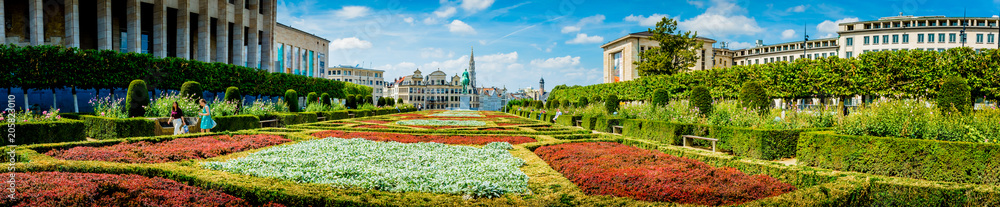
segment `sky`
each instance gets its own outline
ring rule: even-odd
[[[362,1],[324,0],[278,0],[276,21],[331,40],[328,66],[347,65],[384,70],[387,81],[411,74],[419,68],[425,75],[440,69],[450,76],[467,70],[472,47],[475,51],[477,87],[505,87],[509,90],[528,87],[538,88],[539,78],[544,78],[547,90],[559,84],[576,85],[600,84],[603,79],[601,45],[631,33],[645,31],[664,17],[677,19],[680,29],[694,31],[700,36],[728,43],[730,50],[751,47],[756,40],[763,40],[766,45],[802,40],[805,33],[812,39],[836,37],[837,23],[876,20],[881,17],[903,15],[926,16],[950,16],[990,17],[1000,14],[1000,0],[946,1],[913,0],[865,1],[856,0],[822,1],[811,0],[789,1],[709,0],[646,1],[624,0],[607,1],[567,0],[506,1],[488,0],[384,0]]]

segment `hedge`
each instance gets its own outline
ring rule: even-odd
[[[133,118],[121,119],[87,115],[82,116],[86,130],[86,136],[96,139],[108,139],[134,137],[154,136],[157,122],[143,118]]]
[[[349,118],[347,110],[341,110],[339,111],[330,111],[322,112],[323,116],[325,117],[327,121],[332,120],[336,120],[345,119]]]
[[[963,183],[973,183],[995,185],[1000,184],[1000,145],[979,143],[942,141],[884,137],[840,135],[833,132],[804,132],[798,140],[797,160],[799,165],[812,166],[836,170],[862,172],[871,174]]]
[[[826,129],[791,129],[787,130],[769,129],[759,129],[735,127],[715,126],[695,124],[642,120],[630,120],[622,120],[623,130],[623,135],[631,137],[673,145],[683,145],[682,135],[694,135],[720,139],[717,143],[717,149],[723,151],[729,151],[738,156],[743,156],[766,160],[771,160],[794,157],[796,153],[797,141],[801,132],[824,130]],[[689,140],[689,144],[694,145],[710,144],[710,142],[701,140]]]
[[[595,130],[596,121],[600,116],[595,117],[591,116],[585,116],[581,117],[582,122],[581,127],[588,130]]]
[[[623,135],[646,140],[654,141],[665,144],[674,145],[682,145],[681,135],[694,135],[692,131],[693,124],[686,124],[671,122],[654,121],[644,120],[636,120],[630,119],[622,122],[624,128]]]
[[[280,113],[276,114],[276,118],[279,126],[284,127],[297,124],[309,123],[313,122],[317,122],[317,117],[318,119],[317,113],[313,112],[303,112],[299,113]]]
[[[557,118],[556,123],[559,124],[566,126],[575,126],[577,120],[581,120],[582,116],[574,115],[562,115]]]
[[[235,115],[233,116],[224,116],[212,117],[212,119],[216,121],[218,125],[211,130],[215,131],[236,131],[248,129],[253,129],[260,128],[260,118],[256,116],[252,115]]]
[[[14,125],[14,133],[15,137],[7,137],[3,139],[3,146],[10,145],[20,145],[44,143],[70,142],[75,141],[82,141],[86,140],[85,125],[83,121],[67,119],[64,119],[59,121],[31,122],[18,123]],[[13,138],[13,143],[7,142]]]
[[[613,131],[613,126],[617,126],[621,124],[621,118],[603,117],[599,117],[596,121],[595,129],[594,130],[601,132],[612,133]]]

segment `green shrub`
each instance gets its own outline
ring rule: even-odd
[[[577,102],[578,107],[585,107],[589,105],[588,99],[585,97],[580,97]]]
[[[404,100],[401,98],[397,98],[396,100],[396,104],[404,104]]]
[[[762,84],[756,81],[746,81],[743,85],[740,91],[739,96],[741,106],[752,109],[762,114],[767,113],[771,105],[771,98],[767,94]]]
[[[211,130],[215,132],[228,131],[236,131],[248,129],[253,129],[260,128],[260,119],[258,116],[250,115],[237,115],[233,116],[222,116],[212,117],[212,119],[216,121],[218,125]]]
[[[31,122],[18,122],[14,127],[16,137],[14,137],[15,143],[8,143],[9,139],[2,139],[3,146],[14,144],[19,145],[23,145],[43,143],[53,143],[64,142],[85,141],[86,136],[85,125],[83,121],[67,119],[64,114],[64,119],[57,121]]]
[[[944,113],[956,111],[963,113],[969,112],[973,105],[971,98],[971,89],[964,78],[957,76],[950,76],[952,77],[945,78],[938,94],[937,101],[938,108]]]
[[[588,130],[595,130],[596,124],[597,119],[601,116],[599,115],[595,116],[585,115],[581,117],[582,122],[581,127]]]
[[[136,80],[132,81],[129,85],[125,105],[127,108],[128,113],[127,113],[129,117],[141,117],[145,115],[145,107],[149,106],[150,99],[146,83],[142,80]]]
[[[327,121],[334,120],[346,119],[349,118],[348,111],[346,110],[340,110],[338,111],[332,111],[322,112],[323,116],[325,117]]]
[[[355,108],[359,108],[366,104],[367,103],[364,97],[364,95],[355,95]]]
[[[654,106],[666,106],[669,102],[669,93],[666,89],[660,88],[654,91],[653,97],[652,101],[651,101]]]
[[[552,100],[547,102],[549,105],[550,106],[546,107],[550,109],[559,108],[561,103],[560,102],[559,100]]]
[[[228,87],[225,93],[224,100],[227,101],[235,103],[242,103],[243,101],[243,96],[238,87]]]
[[[608,114],[613,114],[618,111],[619,105],[619,101],[617,95],[610,95],[605,100],[605,108]]]
[[[307,94],[306,99],[306,105],[319,103],[318,102],[319,100],[319,96],[318,94],[314,92],[311,92]]]
[[[327,105],[332,105],[331,102],[332,101],[329,94],[327,93],[322,93],[320,96],[320,98],[322,102],[322,104]]]
[[[190,97],[195,100],[198,100],[203,98],[202,96],[203,90],[200,83],[193,81],[186,81],[188,82],[184,82],[182,86],[181,85],[180,93],[182,97]]]
[[[565,107],[563,108],[573,107],[573,106],[569,100],[562,100],[560,104],[560,106]]]
[[[591,101],[596,102],[601,102],[603,101],[603,97],[598,95],[595,95],[591,97]]]
[[[594,130],[601,132],[612,133],[613,131],[613,126],[617,126],[621,124],[621,118],[602,117],[598,117],[596,121],[596,126],[595,124]]]
[[[364,97],[365,103],[370,104],[374,104],[374,102],[372,101],[374,101],[372,96],[370,95],[365,95]]]
[[[356,100],[355,96],[348,95],[345,100],[345,107],[347,107],[351,109],[355,109],[357,105],[356,104]]]
[[[279,126],[284,127],[291,125],[307,123],[317,122],[318,116],[317,112],[302,112],[298,113],[278,113],[276,116]]]
[[[290,89],[285,92],[284,100],[288,107],[290,112],[297,112],[300,110],[298,102],[298,96],[295,90]]]
[[[700,115],[707,115],[711,114],[712,110],[712,105],[713,99],[710,93],[710,89],[705,86],[695,86],[692,90],[691,95],[691,99],[690,103],[693,108],[698,108]]]
[[[130,118],[124,119],[110,118],[95,116],[84,115],[82,116],[86,130],[86,136],[96,139],[108,139],[134,137],[154,136],[156,125],[155,121],[142,118]]]

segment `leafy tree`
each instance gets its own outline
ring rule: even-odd
[[[371,95],[365,95],[364,98],[364,102],[368,104],[373,104],[373,99]]]
[[[299,112],[298,96],[296,91],[291,89],[288,89],[285,93],[284,100],[288,106],[291,113],[292,112]]]
[[[320,96],[320,98],[322,102],[322,104],[327,105],[331,105],[331,101],[330,94],[328,93],[322,93]]]
[[[313,104],[318,102],[319,96],[318,94],[314,92],[309,92],[306,97],[306,101],[307,105],[309,104]]]
[[[618,110],[619,106],[619,100],[617,96],[618,95],[611,95],[606,98],[605,101],[605,107],[608,113],[614,113]]]
[[[659,41],[659,47],[647,50],[639,54],[641,61],[634,61],[641,76],[656,75],[667,75],[685,71],[694,66],[698,58],[697,51],[703,47],[703,42],[696,40],[697,32],[692,33],[691,31],[683,32],[677,28],[677,21],[669,18],[663,17],[661,21],[657,23],[655,28],[648,29],[648,33],[652,33],[650,40]]]
[[[146,83],[142,80],[136,80],[132,81],[129,85],[127,93],[126,103],[128,115],[130,117],[140,117],[144,116],[145,112],[145,108],[144,107],[149,105],[150,100],[148,90]]]
[[[771,105],[771,98],[767,94],[763,87],[759,82],[755,81],[746,81],[743,85],[740,91],[739,98],[742,106],[752,109],[762,114],[767,112]]]
[[[962,113],[969,112],[973,105],[971,99],[971,91],[965,79],[958,76],[952,76],[944,79],[937,100],[938,107],[944,112],[960,112]]]
[[[652,104],[656,106],[666,106],[669,102],[669,93],[666,89],[660,88],[655,90],[653,95]]]
[[[196,100],[202,98],[202,93],[203,91],[200,83],[193,81],[188,81],[183,83],[180,90],[180,94],[185,97],[191,97]]]
[[[404,104],[404,103],[403,99],[399,98],[397,100],[396,98],[396,103],[399,104]]]
[[[572,107],[572,106],[569,100],[563,99],[561,102],[561,106],[564,107]]]
[[[586,107],[589,103],[587,98],[582,96],[578,98],[577,105],[580,107]]]
[[[690,103],[692,108],[698,108],[701,115],[707,115],[711,113],[712,109],[712,105],[713,99],[711,95],[710,90],[707,86],[696,86],[692,88],[691,97]]]
[[[241,103],[242,101],[242,95],[238,87],[232,86],[234,87],[228,87],[226,90],[225,97],[224,95],[224,100],[236,103]]]
[[[346,98],[345,103],[345,107],[351,108],[352,109],[356,109],[356,96],[352,95],[347,95]]]

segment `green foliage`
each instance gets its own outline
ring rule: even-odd
[[[612,114],[618,111],[619,105],[619,100],[617,95],[610,95],[605,100],[605,109],[607,113]]]
[[[396,104],[404,104],[404,100],[401,98],[397,98],[396,100]]]
[[[243,95],[240,92],[239,88],[235,87],[230,87],[226,89],[225,95],[223,100],[235,103],[242,103],[243,99]]]
[[[129,85],[127,93],[126,104],[129,117],[141,117],[145,115],[145,107],[149,106],[150,99],[146,83],[142,80],[136,80],[132,81]]]
[[[698,109],[698,112],[702,115],[707,115],[711,114],[712,110],[712,105],[713,99],[710,93],[710,89],[705,86],[695,86],[692,90],[691,99],[690,103],[692,108]]]
[[[357,105],[357,101],[355,97],[356,96],[347,96],[346,100],[345,101],[345,106],[352,109],[356,109]]]
[[[154,134],[156,124],[154,121],[143,118],[131,118],[123,119],[84,115],[82,116],[86,130],[86,136],[96,139],[109,139],[133,137],[153,136]]]
[[[899,101],[877,102],[860,108],[846,117],[838,130],[839,134],[919,139],[970,142],[985,142],[989,139],[996,143],[996,137],[1000,137],[1000,109],[990,107],[968,113],[941,113],[935,106],[929,107],[923,102],[907,100]]]
[[[698,50],[702,48],[703,42],[696,39],[697,32],[692,33],[691,31],[683,32],[677,28],[677,21],[671,18],[663,17],[661,21],[657,23],[655,28],[649,28],[647,32],[652,33],[650,40],[659,42],[659,46],[645,51],[639,54],[640,61],[635,61],[636,69],[640,72],[640,76],[657,75],[667,75],[685,71],[694,66],[699,57]]]
[[[584,97],[580,96],[577,102],[578,107],[585,107],[589,105],[589,103],[587,97]]]
[[[73,142],[76,141],[86,141],[85,125],[83,121],[66,119],[62,119],[57,121],[23,122],[19,120],[17,124],[13,125],[13,129],[16,133],[15,143],[8,142],[9,139],[2,139],[3,146],[16,144],[17,145],[25,145],[43,143]]]
[[[183,116],[194,117],[199,113],[199,105],[196,100],[189,97],[183,97],[179,94],[162,93],[158,98],[147,107],[145,117],[169,117],[172,109],[173,103],[177,101],[179,109],[184,113]]]
[[[258,116],[250,115],[235,115],[233,116],[220,116],[212,117],[212,119],[216,121],[218,125],[211,131],[236,131],[248,129],[255,129],[260,127],[260,120]]]
[[[202,94],[203,90],[200,83],[193,81],[186,81],[188,82],[184,82],[180,89],[180,95],[184,97],[190,97],[195,100],[203,99],[202,98]]]
[[[331,105],[332,101],[330,95],[327,93],[322,93],[320,96],[321,101],[322,99],[322,104],[327,105]]]
[[[370,95],[365,95],[364,98],[365,103],[368,104],[374,104],[373,101],[374,101],[372,96]]]
[[[937,98],[937,104],[943,113],[952,112],[957,112],[964,113],[969,112],[973,106],[970,88],[965,79],[957,76],[950,76],[952,77],[945,78],[942,85]]]
[[[550,109],[559,108],[560,104],[561,104],[559,100],[550,100],[546,102],[549,105],[546,108]]]
[[[298,96],[296,91],[291,89],[289,89],[285,92],[284,96],[284,100],[289,109],[290,112],[297,112],[300,110],[298,102]]]
[[[319,96],[318,94],[314,92],[311,92],[307,94],[306,99],[306,105],[319,103]]]
[[[664,106],[668,104],[669,102],[669,92],[665,89],[660,88],[655,90],[653,95],[652,104],[655,106]]]
[[[317,103],[311,103],[306,106],[304,111],[307,112],[315,112],[332,111],[333,108],[330,106]]]
[[[771,105],[772,99],[768,97],[763,87],[759,82],[755,81],[747,81],[743,86],[740,91],[739,97],[741,104],[741,106],[746,107],[759,112],[760,113],[766,113]]]
[[[599,95],[594,95],[591,99],[591,101],[596,102],[594,103],[598,102],[602,102],[603,100],[603,96]]]
[[[209,105],[210,109],[210,113],[213,117],[216,116],[229,116],[236,115],[240,108],[240,104],[235,102],[226,101],[220,100],[216,97]]]
[[[563,108],[566,108],[573,107],[573,106],[570,102],[569,100],[562,100],[560,104]]]
[[[318,115],[317,112],[301,112],[299,113],[280,113],[276,114],[276,118],[279,126],[284,127],[291,125],[307,123],[317,122]]]

